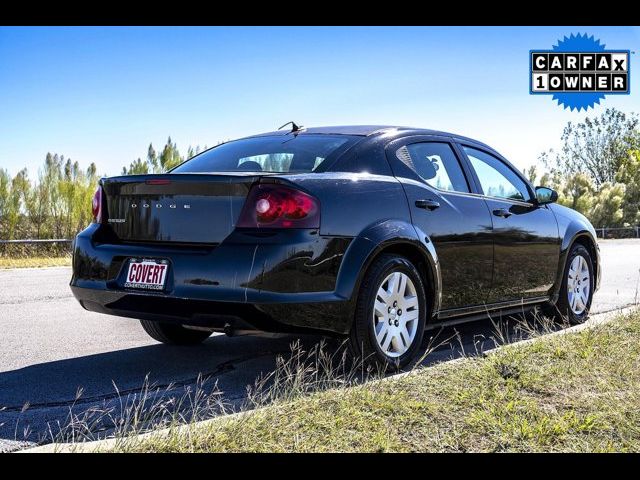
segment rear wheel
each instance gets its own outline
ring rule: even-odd
[[[579,244],[575,244],[570,251],[566,264],[559,298],[556,304],[556,313],[568,319],[570,323],[575,324],[583,323],[587,319],[593,298],[594,282],[593,265],[591,257],[587,249],[583,246]]]
[[[374,261],[364,277],[358,297],[354,322],[350,336],[350,344],[352,352],[367,365],[384,370],[398,369],[407,365],[416,355],[421,345],[426,319],[426,300],[423,283],[416,267],[404,257],[388,254],[384,254]]]
[[[201,343],[209,337],[212,333],[205,331],[188,329],[178,324],[167,323],[144,320],[139,320],[143,328],[153,339],[165,344],[180,345],[193,345]]]

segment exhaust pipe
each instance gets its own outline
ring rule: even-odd
[[[258,330],[246,329],[234,329],[232,325],[228,323],[226,323],[223,330],[226,335],[230,337],[250,336],[254,336],[266,338],[272,338],[272,339],[285,337],[288,334],[267,332]]]
[[[201,331],[207,331],[213,333],[223,333],[229,337],[252,336],[257,336],[267,338],[281,338],[286,336],[287,334],[276,333],[260,331],[261,330],[245,329],[235,329],[231,323],[225,323],[223,329],[188,325],[183,325],[184,328]]]

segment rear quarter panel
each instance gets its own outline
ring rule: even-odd
[[[324,238],[349,238],[353,239],[342,258],[334,293],[340,297],[355,301],[360,283],[366,269],[376,255],[385,248],[397,244],[414,247],[421,255],[428,270],[429,280],[434,293],[434,311],[438,310],[441,281],[438,259],[433,245],[423,233],[418,232],[412,222],[409,208],[404,190],[400,182],[394,176],[342,172],[287,176],[285,180],[293,183],[319,199],[321,206],[321,217],[320,236]]]
[[[280,177],[295,184],[313,195],[320,201],[321,213],[320,235],[325,236],[355,237],[368,228],[372,224],[391,219],[411,222],[406,198],[401,185],[395,177],[362,173],[331,172],[333,173],[317,173]]]

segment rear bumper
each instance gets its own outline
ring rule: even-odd
[[[317,231],[295,230],[274,233],[256,232],[234,232],[222,243],[216,246],[139,245],[105,242],[107,227],[94,224],[79,234],[73,243],[73,276],[70,284],[73,294],[85,309],[102,313],[150,320],[173,321],[185,324],[223,328],[226,324],[239,329],[253,328],[266,331],[282,331],[315,330],[343,334],[349,331],[353,310],[352,300],[336,293],[336,283],[343,257],[351,241],[347,238],[319,236]],[[130,258],[150,258],[167,260],[169,264],[165,292],[139,291],[123,288]]]

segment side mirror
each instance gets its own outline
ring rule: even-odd
[[[550,188],[546,187],[539,186],[535,188],[536,196],[539,205],[543,205],[556,202],[558,199],[558,195],[556,191]]]

